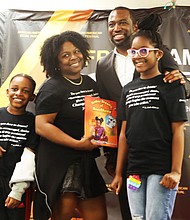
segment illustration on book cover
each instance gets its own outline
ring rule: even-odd
[[[100,97],[85,96],[85,136],[89,136],[93,134],[94,138],[92,141],[92,143],[99,145],[111,147],[117,147],[117,132],[116,111],[116,102],[110,100],[99,98]]]

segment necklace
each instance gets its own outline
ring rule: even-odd
[[[64,76],[63,77],[72,84],[74,85],[78,85],[77,86],[82,84],[83,80],[83,77],[81,75],[80,79],[81,80],[77,83]]]

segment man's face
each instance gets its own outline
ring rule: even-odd
[[[130,14],[128,10],[115,10],[111,12],[108,19],[108,30],[110,38],[112,42],[115,46],[119,48],[126,47],[125,49],[128,49],[128,47],[130,44],[130,38],[131,34],[135,31],[135,27],[130,17]]]

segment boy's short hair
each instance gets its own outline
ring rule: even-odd
[[[32,88],[33,89],[32,92],[34,92],[36,86],[36,82],[35,81],[30,75],[22,73],[20,73],[15,75],[11,78],[10,83],[12,82],[14,78],[18,77],[22,77],[26,78],[31,82]]]

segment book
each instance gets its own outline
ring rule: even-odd
[[[99,98],[100,97],[85,96],[85,103],[84,124],[84,128],[85,136],[87,137],[93,135],[92,143],[97,145],[116,148],[117,146],[117,131],[116,110],[116,103],[115,101]]]

